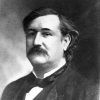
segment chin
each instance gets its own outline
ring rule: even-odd
[[[47,61],[46,57],[41,56],[37,57],[39,56],[35,57],[33,57],[29,59],[31,63],[36,64],[45,64]]]

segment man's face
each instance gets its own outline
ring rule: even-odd
[[[59,62],[63,57],[65,42],[62,35],[60,31],[60,26],[59,28],[60,22],[58,16],[54,15],[47,15],[45,16],[41,16],[33,20],[30,24],[26,32],[26,48],[27,56],[30,61],[33,64],[31,65],[38,64],[54,63],[53,64],[59,63]]]

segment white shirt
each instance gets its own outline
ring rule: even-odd
[[[34,98],[44,89],[39,87],[36,87],[32,88],[27,94],[26,92],[25,100],[34,100]]]

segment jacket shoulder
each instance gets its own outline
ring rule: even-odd
[[[19,90],[19,88],[20,90],[22,86],[27,79],[28,79],[29,75],[28,75],[21,77],[21,78],[10,83],[6,86],[4,90],[2,95],[1,100],[11,100],[11,98],[15,98],[14,97]]]
[[[70,70],[72,71],[68,71],[70,72],[66,74],[64,78],[67,77],[66,80],[64,79],[65,80],[62,86],[61,84],[59,85],[63,87],[59,87],[62,88],[59,90],[64,89],[62,91],[64,92],[65,96],[64,100],[66,100],[66,98],[70,98],[67,100],[97,100],[98,94],[98,88],[99,90],[98,84],[97,84],[92,80],[85,77],[78,72],[74,70]]]

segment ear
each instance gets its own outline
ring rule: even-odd
[[[67,35],[63,37],[63,50],[66,51],[71,41],[71,37],[68,33]]]

